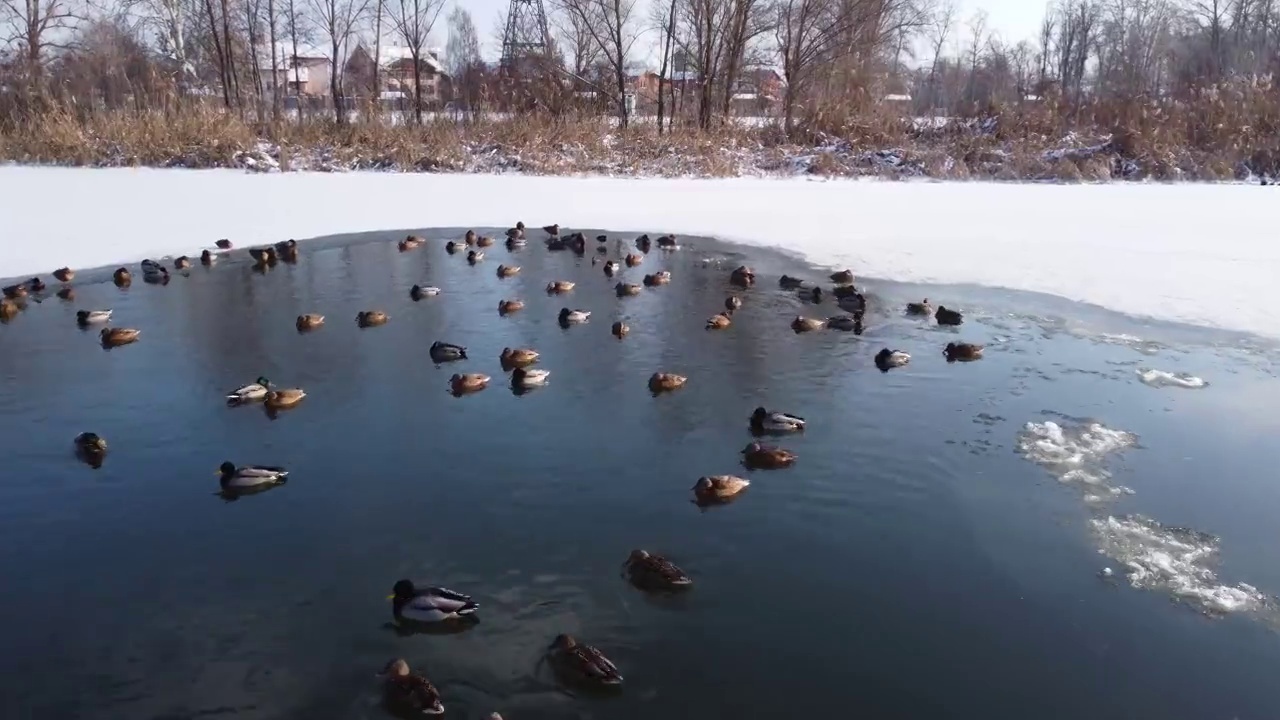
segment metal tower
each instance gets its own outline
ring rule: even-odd
[[[550,52],[550,44],[547,18],[542,0],[511,0],[504,35],[500,69],[507,73],[518,73],[522,68],[522,64],[531,57],[544,57]]]

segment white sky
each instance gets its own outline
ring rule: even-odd
[[[1048,0],[958,0],[961,25],[956,31],[963,37],[966,23],[978,9],[985,9],[989,16],[988,29],[1010,43],[1024,39],[1033,40],[1036,35]],[[496,60],[501,50],[500,41],[494,37],[500,31],[511,0],[448,0],[449,4],[442,13],[440,22],[432,33],[434,44],[444,47],[447,36],[445,18],[456,4],[468,9],[476,23],[483,54],[487,59]],[[637,0],[639,17],[647,18],[649,0]],[[650,44],[643,37],[637,45],[638,56],[646,53]],[[555,0],[544,0],[549,11]]]

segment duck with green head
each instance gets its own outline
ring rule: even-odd
[[[229,403],[242,403],[264,399],[271,388],[271,382],[266,378],[260,375],[255,382],[244,385],[228,393],[225,397]]]

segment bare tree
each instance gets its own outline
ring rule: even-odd
[[[0,0],[0,45],[11,45],[16,47],[27,76],[28,90],[34,89],[40,82],[46,50],[68,47],[67,36],[72,35],[83,16],[83,8],[71,0]]]
[[[391,21],[408,50],[413,64],[414,100],[415,123],[421,124],[423,107],[421,78],[423,63],[422,57],[429,34],[437,19],[444,5],[444,0],[398,0],[391,8]]]
[[[855,20],[851,5],[833,0],[780,0],[777,7],[776,36],[778,50],[782,57],[783,76],[786,83],[783,100],[784,129],[789,133],[793,131],[795,108],[798,99],[809,89],[820,63],[837,60],[845,55],[850,46],[844,41]]]
[[[140,13],[144,24],[154,32],[161,52],[171,58],[175,67],[175,75],[174,79],[179,105],[185,95],[188,82],[194,74],[194,69],[188,59],[186,24],[189,20],[186,0],[142,0],[129,9],[136,8]]]
[[[968,48],[969,81],[967,85],[966,96],[969,103],[976,102],[976,74],[979,60],[982,54],[984,46],[988,38],[987,34],[988,14],[985,9],[978,9],[973,15],[968,24],[970,32],[970,42]]]
[[[309,0],[315,16],[316,24],[328,41],[330,53],[330,89],[333,100],[336,124],[342,125],[347,121],[342,92],[341,71],[349,43],[367,6],[368,0]],[[423,0],[405,0],[409,2],[418,2]]]
[[[927,82],[930,96],[930,104],[934,106],[945,105],[945,98],[940,98],[937,89],[937,75],[939,60],[956,22],[957,6],[954,0],[944,0],[936,8],[925,28],[925,34],[930,44],[932,54],[932,58]]]
[[[664,112],[666,108],[664,86],[667,82],[667,74],[671,63],[675,29],[677,0],[671,0],[669,4],[655,2],[651,7],[652,21],[654,25],[661,32],[660,43],[660,65],[658,73],[657,104],[657,131],[660,136],[663,131]],[[671,119],[674,120],[674,95],[672,95]]]
[[[587,31],[605,59],[606,64],[615,78],[614,99],[622,128],[628,127],[629,113],[627,102],[626,64],[638,35],[633,22],[635,0],[562,0],[561,6],[565,13],[575,17],[577,22]]]

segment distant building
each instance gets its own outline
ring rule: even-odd
[[[276,61],[273,69],[270,48],[259,48],[259,73],[267,90],[277,87],[284,88],[284,96],[303,97],[327,97],[330,93],[330,65],[328,53],[313,46],[298,45],[296,57],[291,43],[278,43],[275,52]]]
[[[400,46],[382,46],[377,49],[382,98],[402,98],[410,102],[415,96],[415,78],[412,48]],[[449,99],[450,89],[449,77],[440,59],[440,50],[433,48],[424,48],[419,55],[419,75],[421,82],[421,94],[424,105],[439,106]],[[352,52],[344,68],[349,77],[372,77],[373,52],[361,42]]]

